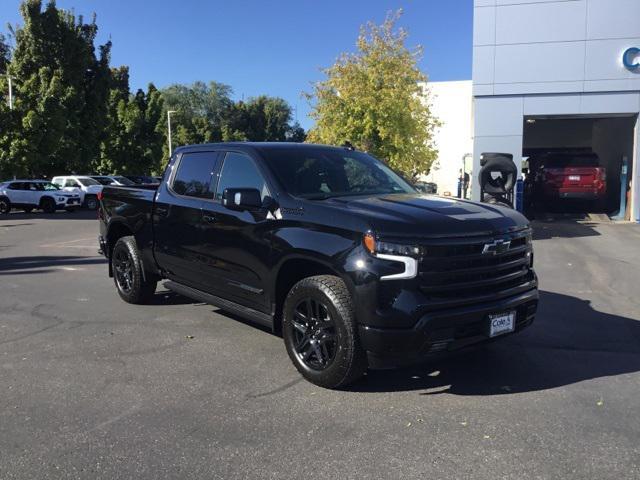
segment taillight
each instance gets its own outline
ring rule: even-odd
[[[101,191],[100,190],[97,194],[97,199],[100,201],[102,201],[103,197],[103,192]]]
[[[599,178],[602,182],[606,182],[607,175],[606,174],[606,170],[604,169],[598,169],[599,174]]]

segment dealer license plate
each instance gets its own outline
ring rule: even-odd
[[[509,312],[501,313],[499,314],[489,315],[490,328],[489,332],[489,336],[492,337],[511,332],[515,331],[515,323],[516,313],[514,310]]]
[[[568,179],[570,180],[568,181],[580,181],[581,177],[578,175],[569,175]]]

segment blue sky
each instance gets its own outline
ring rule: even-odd
[[[433,81],[471,79],[473,0],[272,0],[153,0],[57,0],[59,8],[72,9],[88,18],[95,11],[100,32],[98,40],[102,43],[110,38],[113,43],[112,66],[124,64],[130,67],[132,89],[144,87],[151,81],[161,88],[172,83],[188,83],[198,80],[214,80],[231,85],[237,98],[266,94],[283,97],[297,108],[297,119],[307,129],[313,123],[307,116],[309,105],[300,97],[301,91],[309,91],[311,82],[323,79],[320,69],[332,64],[341,52],[353,50],[359,27],[369,19],[380,23],[388,11],[403,8],[404,12],[400,25],[409,30],[408,46],[423,45],[425,52],[420,67]],[[20,0],[1,0],[0,5],[1,30],[6,32],[6,23],[21,23],[18,11]]]

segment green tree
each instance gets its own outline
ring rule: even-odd
[[[10,58],[10,48],[8,44],[4,35],[0,33],[0,74],[4,74],[7,72],[7,68]]]
[[[42,0],[24,0],[19,9],[25,24],[14,31],[15,49],[8,67],[9,73],[18,79],[15,85],[15,109],[10,114],[9,128],[3,131],[0,143],[7,147],[0,152],[0,169],[4,174],[49,176],[70,171],[84,171],[98,154],[101,134],[106,123],[105,100],[108,92],[110,43],[99,47],[99,58],[95,53],[94,43],[98,27],[94,19],[89,23],[69,12],[58,9],[52,0],[42,9]]]
[[[162,149],[164,138],[162,122],[163,116],[163,101],[160,93],[153,84],[149,84],[147,92],[138,89],[135,95],[130,95],[128,66],[112,69],[107,106],[107,123],[104,136],[100,146],[100,157],[93,170],[102,173],[136,174],[160,172],[162,163]]]
[[[404,45],[408,34],[402,29],[396,29],[395,25],[401,15],[400,11],[389,15],[381,26],[370,22],[362,27],[357,42],[357,53],[341,55],[334,65],[324,70],[327,78],[315,84],[312,93],[306,94],[307,98],[314,103],[311,116],[316,122],[306,139],[311,142],[339,145],[349,141],[357,148],[367,151],[385,160],[394,168],[411,177],[428,171],[437,153],[433,143],[433,130],[439,124],[430,111],[427,92],[425,88],[426,76],[418,69],[417,62],[423,53],[420,47],[410,50]]]
[[[263,95],[251,98],[246,102],[237,102],[229,112],[225,125],[223,140],[228,141],[237,140],[260,141],[300,141],[304,136],[304,130],[297,124],[291,125],[292,110],[289,104],[281,98]]]

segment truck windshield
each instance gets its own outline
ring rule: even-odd
[[[341,196],[410,193],[416,192],[409,184],[380,161],[369,155],[359,152],[308,148],[310,149],[276,149],[263,152],[268,165],[288,193],[302,198],[313,199],[323,199]]]

